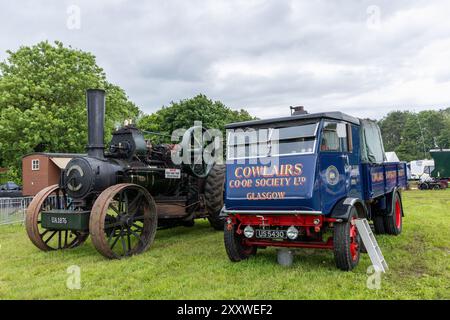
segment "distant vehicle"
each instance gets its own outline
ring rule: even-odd
[[[435,165],[435,169],[431,171],[431,176],[435,178],[448,179],[450,179],[450,149],[444,149],[440,150],[430,150],[430,153],[434,161]]]
[[[386,160],[388,162],[400,162],[400,161],[396,153],[397,152],[385,152]]]
[[[8,182],[2,185],[0,185],[0,197],[21,197],[22,195],[22,187],[13,182],[9,181]]]
[[[421,178],[418,188],[422,190],[435,189],[444,189],[448,188],[449,181],[450,175],[450,150],[430,150],[430,153],[433,159],[433,166],[426,166],[424,170],[424,174]]]
[[[430,177],[431,172],[434,170],[434,160],[431,160],[426,159],[422,160],[418,160],[412,161],[408,163],[408,167],[410,175],[409,179],[416,180],[421,180],[422,182],[427,181]]]

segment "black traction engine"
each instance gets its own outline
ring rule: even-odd
[[[207,218],[215,229],[223,230],[223,222],[219,217],[223,204],[223,193],[225,174],[224,165],[194,161],[175,165],[173,159],[194,159],[193,153],[202,154],[204,146],[194,137],[197,132],[203,133],[205,129],[198,127],[192,127],[186,131],[180,144],[153,144],[144,138],[144,133],[130,124],[116,130],[109,145],[105,151],[104,140],[105,91],[91,88],[87,93],[88,125],[88,136],[87,155],[81,155],[70,160],[61,176],[59,185],[54,185],[41,190],[33,199],[27,211],[26,227],[29,238],[40,249],[44,251],[73,248],[82,244],[90,234],[95,248],[103,255],[109,258],[119,258],[141,253],[150,247],[154,239],[157,228],[177,226],[193,226],[195,218]],[[192,156],[182,152],[193,152]]]

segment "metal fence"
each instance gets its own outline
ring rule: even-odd
[[[15,223],[19,223],[24,221],[26,213],[26,210],[31,201],[33,197],[19,197],[17,198],[0,198],[0,225],[10,224]]]

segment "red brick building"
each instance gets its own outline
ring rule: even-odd
[[[58,184],[61,172],[72,158],[76,156],[81,156],[78,154],[48,153],[32,153],[24,156],[22,159],[22,174],[23,188],[22,192],[24,196],[33,196],[46,187],[54,184]]]

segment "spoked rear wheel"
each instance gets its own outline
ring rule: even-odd
[[[113,259],[118,259],[136,254],[139,254],[147,250],[154,240],[157,227],[157,217],[156,206],[153,199],[146,189],[138,185],[132,184],[118,184],[107,189],[102,192],[95,202],[92,209],[90,220],[90,232],[94,246],[103,256]]]
[[[72,203],[66,194],[64,190],[60,189],[58,185],[52,185],[40,191],[33,199],[27,209],[27,214],[25,222],[27,234],[34,245],[43,251],[47,251],[73,248],[82,244],[87,238],[89,234],[77,231],[67,230],[58,230],[46,229],[41,226],[41,212],[57,209],[62,209],[69,210],[74,209]]]

